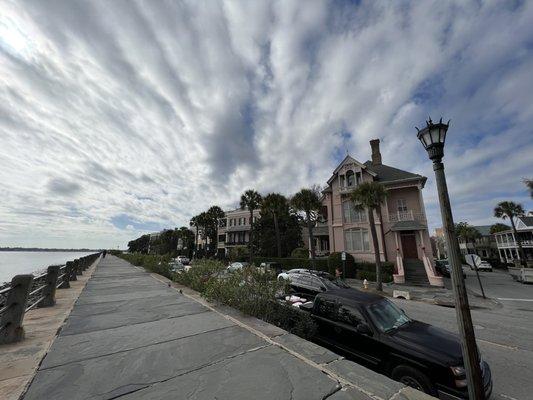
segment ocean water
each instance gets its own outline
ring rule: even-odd
[[[0,251],[0,283],[5,282],[9,282],[13,276],[20,274],[29,274],[43,271],[50,265],[59,264],[63,264],[67,261],[73,260],[92,253],[93,252],[46,252],[12,251]]]

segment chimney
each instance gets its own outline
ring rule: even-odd
[[[370,140],[370,142],[372,153],[372,165],[380,165],[382,164],[382,160],[380,150],[379,143],[380,145],[380,140],[378,139],[372,139],[374,140]]]

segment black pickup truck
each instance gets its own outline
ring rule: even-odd
[[[358,363],[412,387],[443,399],[468,399],[467,384],[459,339],[457,335],[431,325],[411,319],[391,301],[379,295],[351,289],[337,289],[318,294],[313,303],[301,305],[300,309],[310,313],[319,326],[314,340]],[[480,360],[483,376],[486,399],[490,397],[492,390],[492,381],[490,368],[486,362]]]

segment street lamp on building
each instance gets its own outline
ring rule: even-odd
[[[448,249],[448,258],[451,269],[451,275],[455,301],[455,306],[461,342],[464,365],[468,385],[469,399],[485,399],[479,356],[471,317],[463,274],[458,241],[456,236],[442,159],[444,155],[444,146],[449,123],[443,123],[442,119],[435,124],[430,118],[426,123],[426,127],[421,130],[417,128],[419,139],[428,153],[429,158],[433,161],[442,219],[444,234]]]

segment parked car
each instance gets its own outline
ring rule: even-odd
[[[301,273],[305,273],[309,271],[309,269],[305,269],[301,268],[302,269],[293,269],[279,273],[277,277],[278,280],[285,279],[283,280],[288,280],[290,274]]]
[[[180,262],[176,260],[169,262],[170,271],[173,272],[177,273],[185,271],[185,266]]]
[[[233,272],[239,270],[240,270],[250,265],[248,262],[233,262],[227,267],[227,271],[229,272]]]
[[[321,277],[326,278],[331,280],[334,279],[333,275],[329,274],[328,272],[308,269],[292,269],[278,274],[278,280],[283,279],[288,280],[291,274],[313,274]]]
[[[464,368],[460,341],[457,335],[425,323],[411,319],[391,301],[377,294],[363,292],[351,288],[332,290],[318,294],[313,301],[302,304],[298,308],[310,313],[318,326],[314,340],[365,366],[405,384],[434,396],[440,396],[444,398],[468,398],[467,382]],[[488,400],[492,391],[491,371],[487,362],[481,361],[482,374],[485,393]]]
[[[185,256],[179,255],[181,256],[179,256],[175,259],[180,262],[184,265],[188,265],[190,262],[189,258]]]
[[[438,272],[443,276],[450,278],[451,274],[451,268],[447,259],[443,259],[441,260],[436,260],[436,265],[435,265],[437,272]],[[467,276],[465,272],[465,265],[462,265],[463,274],[463,278],[465,278],[465,280]]]
[[[277,279],[283,279],[288,281],[293,292],[308,295],[308,297],[313,297],[318,293],[336,289],[348,287],[343,281],[337,279],[327,272],[304,269],[295,269],[279,275]]]
[[[478,270],[481,271],[485,271],[492,272],[492,268],[491,264],[490,264],[486,261],[481,261],[481,262],[477,267]],[[472,270],[475,270],[473,269],[475,268],[471,267]]]

